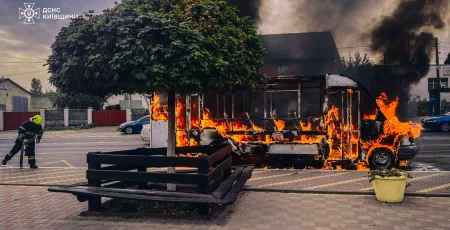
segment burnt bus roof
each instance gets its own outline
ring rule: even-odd
[[[348,77],[343,75],[333,74],[326,74],[322,75],[316,75],[310,76],[300,75],[280,76],[277,78],[272,78],[268,79],[267,85],[281,84],[286,85],[293,84],[297,85],[298,83],[302,84],[303,83],[318,83],[322,84],[327,89],[335,88],[356,89],[361,89],[360,84]]]
[[[266,88],[275,88],[278,83],[281,87],[288,85],[295,87],[298,83],[302,84],[303,83],[311,83],[320,84],[324,89],[329,90],[350,89],[363,90],[368,96],[373,103],[375,103],[374,99],[367,90],[364,86],[357,81],[347,76],[340,74],[325,74],[321,75],[311,75],[313,76],[298,75],[280,76],[277,78],[270,78],[267,83]]]

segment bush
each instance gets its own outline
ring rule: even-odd
[[[401,176],[407,177],[411,177],[406,172],[402,170],[395,169],[387,170],[389,169],[385,169],[383,170],[371,170],[368,174],[369,181],[371,182],[376,179],[377,176],[380,176],[381,178],[388,177],[403,177]]]
[[[98,126],[95,124],[82,124],[84,125],[79,125],[64,127],[66,126],[57,125],[59,126],[45,126],[45,130],[78,130],[88,129]]]
[[[428,101],[417,101],[419,102],[414,102],[409,105],[413,106],[417,106],[417,116],[429,116],[430,104],[430,102]],[[444,99],[441,103],[441,114],[446,114],[444,113],[450,112],[450,101],[445,101]]]
[[[105,110],[121,110],[120,104],[117,104],[113,105],[109,105],[105,107]]]

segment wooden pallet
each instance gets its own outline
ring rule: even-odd
[[[200,205],[199,214],[209,214],[210,205],[214,204],[225,205],[233,203],[246,182],[251,176],[254,166],[240,166],[232,167],[231,146],[227,144],[218,146],[204,146],[177,148],[177,153],[204,153],[199,157],[169,157],[165,156],[166,148],[156,149],[141,148],[134,150],[105,153],[89,153],[87,157],[88,169],[86,175],[88,180],[88,184],[77,184],[56,188],[48,188],[52,192],[62,192],[75,194],[80,202],[88,201],[89,211],[101,211],[101,197],[154,201],[176,203],[188,203]],[[150,189],[155,183],[162,184],[175,184],[190,185],[195,188],[197,192],[189,192],[181,191],[173,192]],[[168,173],[163,171],[155,172],[147,172],[147,167],[190,167],[191,169],[182,170],[175,173]]]

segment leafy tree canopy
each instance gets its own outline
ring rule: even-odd
[[[265,82],[263,77],[257,72],[263,63],[265,53],[252,21],[247,18],[238,17],[235,8],[227,5],[225,1],[211,0],[124,0],[110,9],[104,10],[102,15],[85,14],[82,18],[73,20],[68,27],[62,28],[52,46],[52,53],[47,62],[51,76],[49,81],[62,92],[76,92],[102,96],[110,94],[135,93],[142,94],[152,92],[173,91],[182,94],[211,91],[227,91],[239,87],[255,87]]]
[[[343,73],[347,73],[359,68],[369,68],[374,66],[375,65],[373,61],[371,61],[368,55],[368,54],[361,55],[359,52],[355,52],[353,57],[349,54],[348,58],[341,57],[340,64],[342,74]]]
[[[56,108],[62,109],[66,107],[72,109],[86,109],[91,107],[95,110],[101,110],[106,101],[107,97],[94,96],[83,94],[74,94],[54,92],[48,92],[44,95],[47,96]]]
[[[40,80],[41,79],[33,78],[31,82],[31,86],[30,93],[31,93],[35,96],[39,96],[43,94],[42,88],[42,84]]]

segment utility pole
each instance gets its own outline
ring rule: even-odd
[[[435,51],[436,61],[436,74],[438,81],[439,86],[440,86],[440,82],[439,78],[440,80],[439,64],[439,59],[438,44],[438,39],[436,36],[435,41],[435,47],[436,53]]]
[[[440,79],[439,62],[439,56],[438,43],[438,39],[436,36],[435,41],[435,47],[436,65],[436,69],[437,87],[438,89],[441,88]],[[441,105],[440,92],[436,92],[435,95],[436,104],[436,108],[435,115],[440,115],[440,109]]]

